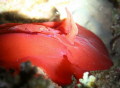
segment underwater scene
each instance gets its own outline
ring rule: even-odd
[[[0,88],[120,88],[120,0],[0,0]]]

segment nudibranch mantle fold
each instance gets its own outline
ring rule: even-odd
[[[78,81],[80,77],[81,79],[82,77],[84,72],[88,71],[101,70],[109,69],[113,64],[113,63],[110,58],[109,54],[104,44],[100,38],[90,31],[82,27],[74,22],[68,10],[66,9],[67,14],[67,18],[60,22],[54,22],[34,23],[28,23],[24,24],[20,23],[9,23],[0,25],[0,66],[2,66],[6,68],[7,69],[12,68],[16,70],[20,70],[20,64],[23,62],[27,61],[31,61],[32,65],[35,65],[43,69],[43,70],[51,80],[59,84],[60,85],[66,85],[71,83],[72,82],[71,78],[73,74]]]

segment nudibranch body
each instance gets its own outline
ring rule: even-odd
[[[88,71],[101,70],[109,69],[113,64],[113,63],[110,58],[109,54],[105,46],[99,37],[98,37],[94,34],[88,30],[75,23],[72,18],[70,13],[69,13],[66,8],[67,14],[67,18],[65,19],[61,22],[54,22],[34,23],[24,24],[16,23],[12,23],[4,24],[0,25],[0,66],[2,66],[6,68],[6,69],[11,68],[18,70],[20,69],[20,64],[23,62],[27,61],[31,61],[32,65],[35,65],[43,69],[43,70],[51,80],[59,84],[60,85],[66,85],[71,83],[72,82],[71,78],[73,74],[78,81],[80,77],[81,79],[82,77],[84,72]]]

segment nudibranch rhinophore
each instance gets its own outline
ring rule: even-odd
[[[105,46],[99,37],[98,37],[94,34],[88,30],[75,23],[72,18],[71,15],[67,9],[66,10],[67,14],[67,18],[65,19],[61,22],[54,22],[34,23],[28,23],[24,24],[18,23],[9,23],[0,25],[0,66],[2,66],[6,68],[6,69],[11,68],[18,70],[20,67],[20,63],[27,61],[31,61],[32,65],[35,65],[43,69],[43,70],[51,80],[59,84],[60,85],[66,85],[71,83],[72,82],[71,78],[73,74],[78,81],[80,77],[81,79],[82,77],[84,72],[88,71],[101,70],[109,69],[113,64],[113,63],[110,58],[109,54]]]

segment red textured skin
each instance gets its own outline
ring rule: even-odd
[[[45,71],[49,78],[53,79],[52,80],[60,85],[66,85],[71,83],[72,82],[71,78],[74,74],[77,80],[82,77],[84,72],[87,71],[102,70],[109,69],[113,64],[113,63],[110,58],[109,54],[105,46],[101,40],[94,34],[93,33],[77,24],[75,24],[72,18],[70,13],[66,10],[68,15],[66,19],[61,22],[54,22],[36,23],[26,24],[12,23],[4,24],[0,25],[0,66],[3,66],[7,68],[7,69],[11,67],[17,70],[20,69],[20,63],[21,63],[28,60],[32,62],[32,64],[37,66],[41,68]]]

